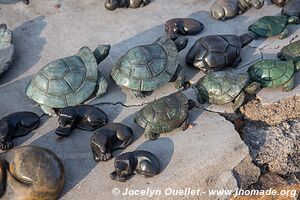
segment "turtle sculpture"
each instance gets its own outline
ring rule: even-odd
[[[280,52],[278,54],[278,58],[280,58],[282,60],[294,60],[292,61],[296,62],[300,61],[300,40],[293,42],[286,46],[282,48]]]
[[[262,8],[264,4],[264,0],[218,0],[214,2],[210,10],[211,10],[211,13],[214,19],[219,20],[224,20],[232,18],[239,14],[241,14],[243,13],[252,7],[258,9]]]
[[[249,84],[250,79],[248,74],[246,73],[239,74],[231,72],[225,71],[220,71],[216,72],[211,72],[199,79],[195,86],[195,91],[196,89],[197,96],[199,103],[204,104],[206,101],[212,104],[223,105],[228,103],[233,102],[233,107],[232,107],[234,111],[238,109],[244,102],[246,96],[245,92],[249,94],[254,94],[260,87],[259,83],[254,82]]]
[[[165,30],[167,34],[170,39],[174,40],[178,38],[179,34],[184,35],[195,35],[199,33],[204,29],[204,25],[200,21],[190,18],[175,18],[168,20],[165,24]]]
[[[103,75],[97,70],[97,65],[108,56],[109,52],[110,46],[106,45],[99,45],[93,53],[88,47],[82,47],[76,55],[54,61],[44,67],[35,75],[34,75],[27,88],[26,91],[27,96],[40,104],[41,109],[47,114],[51,116],[56,115],[55,108],[62,108],[79,104],[87,100],[96,90],[96,96],[99,97],[106,93],[107,87],[107,83]]]
[[[251,66],[248,70],[251,80],[260,83],[262,87],[272,88],[276,88],[282,86],[283,86],[283,91],[289,91],[293,89],[294,85],[295,77],[295,73],[300,70],[300,61],[296,62],[292,60],[287,61],[271,60],[263,60],[259,61],[255,64]]]
[[[152,153],[148,151],[140,150],[136,150],[136,151],[124,153],[120,155],[115,159],[114,163],[115,171],[112,172],[110,176],[112,180],[121,181],[119,182],[124,182],[130,179],[132,175],[137,174],[145,176],[147,178],[152,177],[160,173],[160,163],[158,158]]]
[[[196,105],[193,100],[188,100],[186,96],[182,92],[178,92],[168,96],[158,99],[148,104],[139,111],[135,116],[134,121],[140,126],[145,129],[144,133],[146,138],[150,140],[156,140],[160,135],[160,133],[165,133],[170,132],[176,128],[180,127],[184,130],[190,127],[189,121],[188,110],[192,109]]]
[[[153,44],[138,46],[130,50],[117,61],[111,72],[111,77],[115,80],[116,84],[130,89],[132,94],[136,97],[140,98],[144,97],[147,93],[159,88],[163,85],[171,81],[175,81],[175,86],[178,88],[182,87],[184,82],[184,76],[182,72],[182,68],[179,64],[178,59],[178,52],[185,48],[187,46],[188,40],[183,37],[179,37],[174,41],[166,36],[162,36],[156,40]]]
[[[13,36],[13,32],[12,31],[8,29],[6,24],[0,24],[0,75],[2,74],[12,65],[14,52],[14,46],[12,43]]]
[[[0,154],[0,199],[23,200],[53,200],[58,199],[59,194],[63,187],[64,183],[64,168],[60,159],[51,151],[45,148],[31,145],[32,146],[23,146],[18,148],[12,149],[7,152]]]
[[[20,0],[0,0],[0,4],[6,4],[15,3],[19,1]],[[23,3],[27,5],[29,4],[29,0],[22,0]]]
[[[298,17],[299,19],[300,15],[300,0],[291,0],[283,7],[282,12],[282,14],[289,16],[293,16],[297,18]]]
[[[241,49],[253,41],[254,37],[253,33],[247,33],[240,36],[232,35],[211,35],[203,37],[197,40],[188,52],[185,59],[187,64],[195,67],[200,69],[206,73],[210,71],[217,70],[227,67],[237,67],[241,61],[241,57],[240,55]]]
[[[288,29],[286,28],[288,24],[299,24],[299,17],[293,16],[290,17],[286,15],[282,15],[280,16],[265,16],[261,18],[260,19],[249,26],[249,31],[250,31],[256,34],[257,36],[262,37],[268,37],[275,36],[279,35],[279,39],[283,39],[287,37],[289,34]]]
[[[105,4],[105,8],[109,10],[114,10],[118,8],[136,8],[143,7],[147,5],[152,1],[150,0],[106,0]]]
[[[37,114],[30,112],[17,112],[8,115],[0,119],[0,149],[3,150],[8,150],[12,148],[13,148],[13,144],[12,140],[18,137],[20,137],[24,136],[28,134],[32,131],[39,127],[40,122],[40,118]]]
[[[280,7],[282,7],[290,0],[271,0],[272,3],[275,4]]]

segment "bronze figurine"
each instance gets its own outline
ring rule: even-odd
[[[14,200],[54,200],[58,198],[59,194],[63,187],[64,183],[64,168],[60,159],[51,151],[45,148],[37,146],[25,146],[16,148],[4,153],[0,154],[0,198]]]
[[[133,138],[133,132],[131,128],[125,125],[118,123],[112,123],[106,125],[102,127],[94,133],[91,139],[91,147],[93,152],[93,156],[95,161],[107,161],[111,159],[112,157],[112,152],[116,150],[123,149],[125,149],[131,142]]]
[[[93,131],[107,124],[108,120],[108,118],[106,114],[100,109],[96,107],[89,105],[80,105],[76,106],[72,106],[61,109],[57,112],[59,116],[58,121],[60,126],[56,129],[55,133],[61,137],[65,137],[70,136],[72,130],[76,128],[83,130],[92,131]]]
[[[150,0],[106,0],[105,4],[105,8],[109,10],[114,10],[118,8],[136,8],[143,7],[147,5],[152,1]]]
[[[155,176],[156,175],[160,173],[160,163],[157,157],[153,154],[147,151],[139,150],[135,151],[122,154],[116,158],[114,163],[115,171],[111,173],[110,178],[111,176],[111,179],[123,182],[130,179],[132,175],[137,174],[145,176],[146,178]]]
[[[264,0],[238,0],[239,14],[241,14],[245,12],[252,7],[257,8],[255,9],[259,9],[262,8],[264,4]]]
[[[238,13],[239,9],[238,7],[237,0],[216,0],[213,4],[211,8],[211,13],[214,19],[219,20],[223,20],[229,19],[235,17]]]
[[[173,40],[177,39],[179,34],[184,35],[195,35],[199,33],[204,29],[204,25],[200,21],[190,18],[176,18],[168,20],[165,24],[165,30],[169,38]]]
[[[34,113],[30,112],[17,112],[9,115],[0,119],[0,149],[3,150],[8,150],[12,148],[13,148],[13,144],[12,140],[18,137],[21,137],[26,135],[37,128],[38,128],[40,121],[40,117]]]
[[[282,7],[290,0],[271,0],[272,3],[275,4],[280,7]]]

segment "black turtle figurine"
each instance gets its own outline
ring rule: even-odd
[[[190,18],[176,18],[168,20],[165,24],[165,30],[169,38],[173,40],[177,39],[179,34],[184,35],[195,35],[199,33],[204,29],[204,25],[200,21]]]
[[[153,154],[147,151],[140,150],[136,150],[136,151],[124,153],[117,157],[114,162],[115,171],[111,173],[110,178],[111,176],[111,179],[123,182],[130,179],[132,175],[137,174],[145,176],[146,178],[155,176],[156,175],[160,173],[160,163],[157,157]]]
[[[105,4],[105,8],[109,10],[114,10],[118,8],[136,8],[143,7],[147,5],[152,1],[150,0],[106,0]]]
[[[187,64],[195,67],[200,69],[206,73],[210,71],[218,70],[227,67],[231,67],[236,68],[241,61],[241,57],[240,55],[241,49],[250,43],[255,39],[254,34],[250,33],[247,33],[240,36],[232,35],[211,35],[203,37],[197,40],[188,52],[185,59]]]
[[[18,2],[20,0],[0,0],[0,4],[9,4]],[[29,0],[21,0],[24,4],[28,5],[29,4]]]
[[[18,137],[21,137],[26,135],[37,128],[38,128],[40,121],[40,117],[34,113],[30,112],[18,112],[10,114],[4,117],[0,120],[0,149],[3,150],[8,150],[14,147],[13,146],[12,140]]]
[[[56,129],[55,133],[61,137],[65,137],[70,136],[72,130],[76,128],[83,130],[92,131],[93,131],[107,124],[108,120],[108,118],[106,114],[100,109],[94,106],[88,105],[80,105],[76,106],[72,106],[61,109],[57,112],[59,116],[58,121],[60,126]]]
[[[94,133],[92,137],[91,138],[91,147],[93,152],[93,156],[95,161],[107,161],[111,159],[112,157],[112,152],[116,150],[123,149],[125,149],[131,142],[133,138],[133,132],[131,128],[125,125],[118,123],[111,123],[102,127]]]

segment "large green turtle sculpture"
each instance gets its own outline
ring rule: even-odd
[[[223,105],[228,103],[233,102],[233,107],[232,107],[234,111],[238,109],[244,102],[246,93],[250,94],[254,94],[260,88],[260,84],[256,82],[250,83],[249,75],[246,73],[239,74],[226,71],[219,71],[215,72],[211,72],[204,76],[199,79],[195,86],[197,96],[199,103],[204,104],[206,101],[212,104]]]
[[[137,124],[145,129],[144,134],[147,139],[152,140],[157,139],[160,135],[160,133],[165,133],[170,132],[176,128],[180,127],[184,130],[191,126],[189,123],[188,110],[192,109],[196,105],[193,100],[188,100],[186,96],[181,92],[177,92],[170,95],[163,97],[152,102],[147,105],[140,110],[135,116],[134,120]]]
[[[295,62],[300,61],[300,40],[293,42],[286,46],[281,49],[281,50],[278,54],[278,58],[280,58],[282,60],[293,60]]]
[[[292,60],[287,61],[271,60],[263,60],[259,61],[255,64],[251,66],[248,70],[251,80],[260,83],[262,87],[272,88],[276,88],[282,86],[283,86],[283,91],[288,91],[292,90],[294,86],[295,76],[296,71],[300,71],[300,61],[296,62]]]
[[[175,81],[175,86],[179,88],[183,85],[184,79],[181,66],[179,65],[178,58],[178,52],[185,48],[187,46],[188,40],[184,37],[179,37],[174,41],[165,36],[162,36],[156,40],[153,44],[138,46],[130,50],[117,61],[112,70],[111,76],[119,86],[123,86],[130,89],[133,96],[141,98],[145,96],[147,91],[148,92],[152,91],[173,80]]]
[[[56,115],[55,108],[62,108],[79,104],[87,100],[96,90],[96,96],[98,97],[106,93],[107,87],[107,83],[103,75],[97,70],[97,65],[109,55],[110,45],[99,45],[93,53],[88,47],[82,47],[76,55],[54,61],[44,67],[35,75],[34,75],[26,90],[26,95],[38,103],[39,103],[42,110],[47,114],[51,116]]]
[[[249,30],[257,35],[261,37],[269,37],[279,35],[279,38],[282,39],[286,38],[289,34],[289,33],[286,27],[289,24],[299,24],[299,17],[297,16],[292,16],[283,15],[279,16],[265,16],[261,18],[257,21],[251,25],[249,26]]]

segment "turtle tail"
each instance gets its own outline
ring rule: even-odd
[[[250,32],[244,34],[240,36],[239,35],[240,39],[242,48],[243,47],[247,46],[247,45],[253,41],[253,40],[257,38],[255,34]]]
[[[94,51],[93,53],[96,59],[98,65],[101,61],[102,61],[108,56],[110,49],[110,45],[99,45]]]

